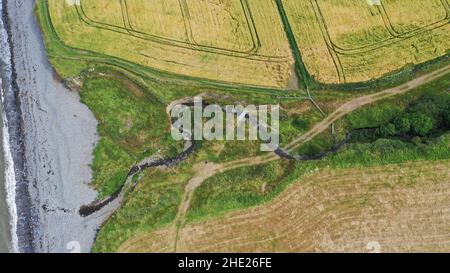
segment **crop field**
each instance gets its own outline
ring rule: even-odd
[[[296,82],[293,67],[294,62],[287,37],[282,24],[275,2],[256,0],[199,0],[195,1],[183,0],[157,0],[153,1],[139,0],[48,0],[50,17],[54,28],[62,42],[71,47],[95,52],[123,59],[145,66],[170,73],[223,82],[270,87],[286,88]]]
[[[348,83],[369,81],[402,68],[406,65],[425,62],[446,54],[450,47],[450,7],[447,0],[305,0],[282,0],[284,12],[288,18],[291,30],[306,67],[311,75],[317,80],[324,83]]]
[[[299,51],[301,57],[296,60],[303,63],[311,76],[318,82],[330,84],[364,82],[376,79],[410,65],[425,62],[447,54],[450,46],[450,6],[447,0],[257,0],[67,0],[47,0],[52,24],[60,40],[68,46],[112,56],[165,72],[221,82],[288,89],[295,89],[297,85],[292,51]]]
[[[422,162],[388,165],[379,167],[326,170],[311,173],[296,183],[271,202],[257,207],[230,213],[215,219],[188,224],[179,232],[176,251],[185,252],[277,252],[344,251],[348,252],[378,250],[385,252],[402,251],[450,251],[450,236],[448,230],[450,223],[450,172],[448,168],[449,160],[433,162]],[[173,251],[172,229],[162,229],[153,232],[140,234],[124,243],[119,250],[124,252],[157,251]]]

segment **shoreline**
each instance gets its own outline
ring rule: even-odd
[[[15,156],[16,174],[21,175],[16,187],[17,197],[16,201],[19,213],[18,234],[21,252],[67,252],[72,251],[89,252],[98,229],[107,215],[98,215],[85,219],[78,214],[79,207],[96,199],[97,193],[89,186],[92,176],[90,165],[93,159],[93,151],[98,141],[97,122],[88,108],[80,102],[78,93],[70,90],[55,77],[54,71],[49,63],[38,24],[34,14],[35,0],[3,0],[7,14],[14,80],[14,98],[17,108],[15,115],[21,126],[13,126],[14,130],[20,129],[11,140],[20,143],[21,148]]]
[[[11,40],[12,35],[10,18],[8,8],[8,4],[9,0],[2,0],[2,18],[7,35],[7,40],[10,50],[10,64],[11,72],[9,85],[11,90],[6,90],[3,97],[4,117],[4,124],[7,124],[7,128],[9,136],[3,136],[4,141],[9,140],[9,143],[3,143],[4,148],[9,146],[10,151],[4,151],[6,164],[6,154],[10,152],[12,159],[12,164],[14,168],[15,182],[15,199],[10,201],[16,203],[17,219],[15,231],[18,241],[18,245],[16,251],[25,252],[33,252],[34,248],[33,244],[34,240],[33,228],[32,225],[37,221],[35,212],[31,202],[31,197],[28,188],[28,182],[25,175],[27,171],[25,158],[23,138],[23,125],[21,108],[21,104],[18,92],[17,81],[17,76],[14,61],[14,52]],[[5,180],[7,170],[5,167]]]

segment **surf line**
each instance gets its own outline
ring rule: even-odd
[[[14,164],[11,149],[8,122],[5,110],[5,101],[4,92],[7,91],[3,88],[12,88],[11,82],[5,82],[5,86],[2,79],[0,77],[0,91],[2,107],[2,111],[1,115],[3,124],[2,125],[2,136],[4,159],[5,163],[4,170],[6,201],[8,209],[11,241],[10,244],[10,252],[20,252],[19,247],[17,231],[18,215],[16,201],[16,180]],[[0,33],[3,38],[0,42],[0,52],[1,60],[4,64],[5,76],[11,79],[12,75],[11,64],[11,54],[8,39],[8,33],[5,27],[4,16],[4,3],[0,0]]]

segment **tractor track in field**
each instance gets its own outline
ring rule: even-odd
[[[190,27],[186,3],[180,0],[180,6],[183,13],[183,19],[185,22],[186,34],[187,32],[190,41],[183,41],[155,35],[134,29],[130,22],[128,10],[128,6],[126,0],[121,0],[122,16],[122,20],[125,26],[120,26],[106,23],[98,22],[94,20],[87,15],[85,7],[83,5],[83,1],[80,1],[80,7],[74,6],[80,20],[87,25],[99,29],[103,29],[114,32],[141,39],[146,41],[178,48],[182,48],[200,52],[209,53],[246,59],[257,61],[276,63],[281,63],[286,61],[287,56],[275,56],[258,54],[261,44],[250,7],[246,0],[241,0],[241,6],[245,16],[245,20],[251,37],[252,44],[251,48],[245,51],[241,51],[212,46],[201,45],[196,43],[193,39],[192,31]]]
[[[346,79],[345,70],[342,64],[341,57],[354,55],[359,56],[386,47],[399,43],[418,36],[424,33],[432,31],[447,26],[450,21],[450,13],[447,1],[445,0],[441,0],[442,5],[446,12],[446,16],[438,21],[422,26],[416,27],[415,29],[405,32],[400,32],[395,28],[389,15],[383,3],[377,7],[384,24],[386,30],[391,37],[372,44],[351,48],[347,48],[340,46],[333,40],[326,20],[319,3],[319,0],[309,0],[314,12],[316,20],[320,27],[322,37],[326,45],[327,50],[334,64],[339,81],[346,84]]]

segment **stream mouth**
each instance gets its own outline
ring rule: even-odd
[[[89,216],[101,210],[106,206],[118,198],[122,199],[124,191],[131,188],[135,188],[136,183],[132,181],[134,176],[147,169],[157,167],[172,167],[182,162],[188,158],[188,156],[194,152],[196,148],[196,143],[190,141],[186,143],[185,149],[181,153],[174,157],[170,158],[156,159],[154,155],[144,159],[136,165],[132,166],[126,177],[124,182],[120,188],[114,193],[100,200],[97,200],[87,205],[82,206],[79,210],[80,216],[85,217]]]

